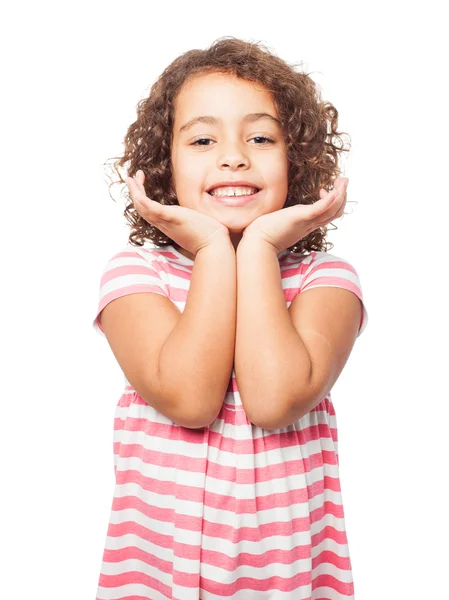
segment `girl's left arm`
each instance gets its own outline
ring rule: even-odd
[[[256,425],[266,429],[278,429],[289,425],[313,409],[332,388],[348,359],[357,337],[362,315],[362,306],[358,297],[349,290],[336,287],[316,287],[298,294],[287,310],[276,249],[265,241],[254,237],[241,240],[237,248],[237,311],[234,367],[242,403],[249,420]]]

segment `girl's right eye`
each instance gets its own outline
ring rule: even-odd
[[[198,144],[198,142],[203,141],[213,141],[209,138],[199,138],[194,142],[190,145],[210,145],[208,144]]]

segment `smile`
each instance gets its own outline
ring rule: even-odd
[[[220,204],[227,206],[242,206],[250,203],[255,200],[259,197],[262,190],[260,190],[253,194],[248,195],[234,196],[213,196],[210,194],[208,194],[213,200]]]

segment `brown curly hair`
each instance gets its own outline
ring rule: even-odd
[[[271,93],[283,127],[289,164],[288,175],[288,194],[284,207],[300,204],[311,204],[318,200],[320,187],[330,191],[341,172],[338,166],[338,153],[350,150],[334,143],[342,140],[343,132],[337,132],[338,112],[332,104],[322,101],[316,85],[308,74],[295,70],[297,65],[290,65],[278,57],[259,42],[248,42],[228,35],[216,40],[205,50],[192,49],[179,56],[166,68],[152,86],[148,97],[137,104],[137,120],[129,126],[124,140],[125,150],[123,156],[115,158],[112,168],[120,179],[109,184],[125,184],[123,191],[128,201],[124,213],[131,229],[129,244],[142,247],[147,240],[159,247],[171,244],[179,248],[176,242],[143,219],[135,209],[126,185],[126,175],[131,177],[140,169],[145,173],[145,194],[154,201],[170,205],[179,205],[173,186],[171,167],[171,147],[174,116],[174,102],[180,89],[189,77],[199,74],[214,73],[227,73],[251,82],[260,83]],[[315,230],[287,249],[292,252],[329,251],[334,245],[326,240],[327,226]],[[125,179],[121,176],[119,168],[126,165]]]

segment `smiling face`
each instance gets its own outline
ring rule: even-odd
[[[180,205],[212,216],[228,228],[232,242],[236,248],[245,228],[257,217],[283,208],[288,193],[288,162],[286,148],[276,108],[270,93],[260,85],[227,74],[214,73],[192,77],[182,87],[175,101],[175,111],[173,128],[171,158],[174,188]],[[250,202],[236,206],[226,204],[207,192],[212,186],[229,181],[247,181],[261,190]],[[197,121],[186,127],[196,117],[214,117],[206,120]],[[271,115],[258,118],[254,117],[260,113]],[[186,250],[181,253],[192,258]]]

